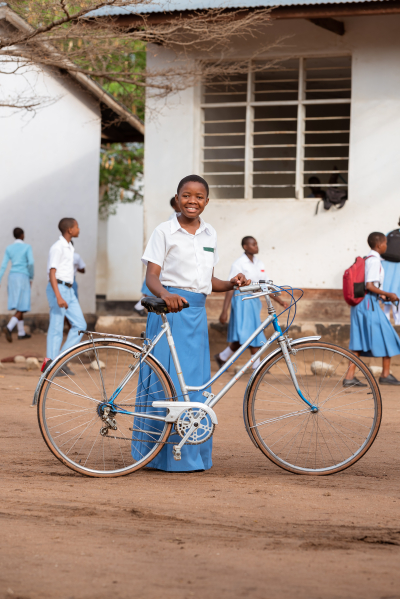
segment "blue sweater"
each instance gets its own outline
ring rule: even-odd
[[[2,264],[0,268],[0,283],[9,262],[11,259],[11,266],[10,273],[19,273],[26,274],[32,281],[34,274],[34,260],[31,246],[17,239],[17,241],[7,247],[5,253]]]

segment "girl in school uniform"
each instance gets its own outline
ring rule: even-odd
[[[231,311],[229,320],[227,340],[229,344],[223,351],[213,357],[220,368],[261,324],[261,299],[257,298],[250,301],[242,301],[244,295],[239,292],[228,291],[225,296],[223,308],[219,320],[224,325],[228,320],[228,308],[231,303]],[[255,238],[251,236],[245,236],[241,243],[244,253],[233,264],[231,268],[230,277],[237,272],[241,272],[253,282],[270,279],[266,273],[264,263],[256,257],[259,251],[258,244]],[[249,348],[253,356],[265,342],[265,335],[262,331],[252,342]],[[285,309],[288,304],[276,296],[272,297]],[[258,357],[251,368],[256,369],[261,361]]]
[[[387,243],[386,236],[379,232],[369,234],[368,243],[371,249],[365,261],[365,280],[366,294],[363,300],[357,305],[351,308],[350,348],[356,355],[382,357],[383,363],[382,375],[379,379],[379,383],[383,385],[400,385],[399,381],[390,373],[390,360],[392,356],[400,354],[400,340],[396,332],[386,317],[379,303],[379,299],[392,302],[398,301],[398,297],[395,293],[384,291],[384,273],[381,256],[387,250]],[[346,377],[343,381],[343,387],[361,386],[367,386],[355,377],[355,364],[350,363]]]
[[[15,238],[15,242],[7,247],[0,270],[0,283],[9,262],[11,260],[11,267],[8,278],[8,310],[16,310],[5,329],[5,334],[8,341],[12,343],[12,331],[17,324],[18,336],[19,340],[27,339],[32,336],[25,332],[24,325],[23,314],[30,311],[31,307],[31,286],[34,274],[34,261],[31,245],[24,243],[24,231],[18,227],[12,232]]]
[[[158,226],[151,236],[141,261],[147,264],[146,285],[155,296],[163,299],[169,308],[168,318],[186,382],[190,385],[201,385],[211,378],[208,330],[205,306],[206,297],[212,291],[225,292],[238,286],[250,283],[243,274],[237,274],[229,281],[218,280],[213,274],[214,267],[218,261],[217,236],[212,226],[203,221],[201,215],[209,201],[209,190],[207,182],[197,175],[189,175],[180,181],[175,198],[178,205],[180,214]],[[171,444],[166,445],[148,466],[165,471],[202,471],[212,468],[212,438],[200,445],[184,445],[182,449],[182,460],[174,461]],[[170,355],[165,335],[152,352],[168,371],[180,397],[181,392],[175,368]],[[162,317],[149,312],[145,337],[152,338],[161,331]],[[154,393],[151,381],[147,381],[146,373],[142,373],[142,388],[138,388],[138,393],[145,393],[147,384],[148,393]],[[140,458],[140,448],[137,442],[132,442],[132,456]],[[204,402],[205,398],[201,392],[191,394],[191,401]],[[178,435],[171,435],[169,442],[179,443],[181,439]],[[182,311],[183,305],[188,302],[190,307]]]
[[[394,293],[398,296],[400,296],[400,262],[394,262],[386,260],[383,260],[382,264],[385,276],[385,288],[390,292]],[[395,306],[394,304],[386,303],[384,305],[384,311],[390,322],[390,313],[393,312],[394,325],[400,325],[400,306]],[[400,228],[400,219],[398,224]]]

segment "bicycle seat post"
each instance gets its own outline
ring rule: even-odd
[[[174,364],[179,382],[181,389],[184,401],[190,402],[190,398],[189,398],[186,384],[183,375],[182,370],[174,342],[170,326],[166,314],[160,314],[163,321],[162,329],[165,329],[168,343],[170,351]]]

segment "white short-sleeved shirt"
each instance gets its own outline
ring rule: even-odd
[[[384,270],[381,264],[382,260],[379,253],[372,249],[367,256],[365,262],[365,283],[371,282],[377,287],[381,289],[383,288],[384,274]]]
[[[244,252],[241,257],[236,260],[233,264],[230,271],[229,279],[231,279],[238,274],[242,273],[249,279],[253,282],[257,282],[260,280],[269,280],[269,277],[267,276],[263,262],[254,255],[252,262]]]
[[[70,243],[61,235],[58,240],[50,248],[47,267],[47,272],[49,277],[50,269],[55,268],[56,270],[56,279],[72,284],[74,281],[74,246]]]
[[[183,289],[197,293],[210,294],[212,289],[212,275],[214,267],[218,263],[217,236],[213,227],[205,222],[200,218],[200,226],[194,235],[188,233],[180,224],[176,216],[172,219],[160,224],[152,233],[142,258],[144,264],[151,262],[161,266],[160,281],[163,286],[169,286]]]
[[[86,268],[86,265],[79,254],[76,252],[74,252],[74,277],[75,277],[78,270],[78,269],[82,269]]]

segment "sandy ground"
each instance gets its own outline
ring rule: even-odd
[[[380,433],[370,452],[352,468],[340,474],[323,478],[292,475],[274,466],[249,440],[242,421],[242,400],[245,382],[240,382],[216,408],[220,422],[214,437],[214,468],[206,473],[178,474],[144,471],[122,478],[107,480],[86,478],[70,471],[53,457],[40,437],[35,409],[30,406],[39,371],[26,371],[22,365],[6,364],[0,370],[0,403],[3,416],[1,438],[1,522],[0,597],[10,599],[62,598],[199,598],[356,598],[391,599],[400,598],[400,465],[400,389],[383,388],[384,417]],[[36,335],[29,341],[9,343],[0,335],[0,358],[31,350],[39,356],[44,353],[45,335]]]

